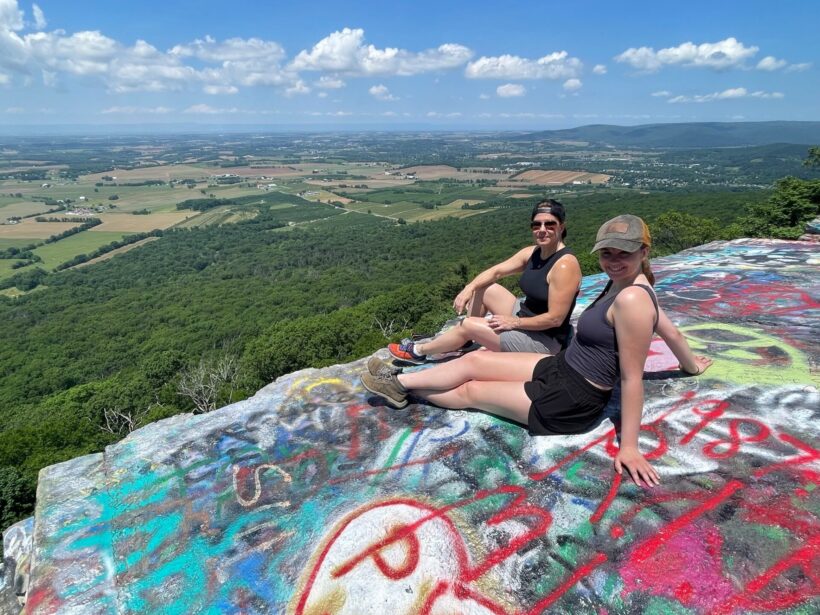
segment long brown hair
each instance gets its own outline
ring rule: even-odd
[[[643,245],[647,250],[646,254],[643,258],[641,262],[641,266],[642,272],[649,282],[654,288],[655,281],[655,277],[653,272],[652,272],[649,260],[649,246]]]

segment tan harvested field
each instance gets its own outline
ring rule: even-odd
[[[116,169],[105,172],[81,176],[79,181],[101,182],[103,176],[117,177],[115,181],[119,183],[149,180],[157,180],[168,181],[172,179],[189,179],[206,178],[218,173],[218,169],[184,164],[182,165],[161,165],[127,170],[123,169]]]
[[[242,177],[294,177],[312,173],[309,171],[301,170],[293,166],[256,167],[246,166],[241,167],[219,168],[209,169],[209,175],[233,174]]]
[[[611,176],[603,174],[589,173],[577,171],[565,171],[553,170],[549,171],[539,170],[531,170],[521,173],[508,181],[515,182],[542,185],[561,185],[573,182],[573,181],[590,182],[594,184],[602,184],[609,180]]]
[[[536,195],[530,193],[516,193],[508,195],[509,198],[522,199],[529,198]]]
[[[108,260],[114,256],[127,252],[147,243],[157,240],[160,237],[149,237],[147,238],[111,251],[98,257],[72,267],[71,269],[81,268],[92,264]]]
[[[45,239],[51,236],[65,231],[78,226],[81,222],[72,223],[54,222],[36,222],[32,217],[21,221],[20,223],[12,225],[0,225],[0,238],[41,239]]]
[[[122,213],[109,213],[99,214],[95,216],[102,220],[102,224],[92,228],[89,232],[122,232],[129,233],[146,232],[157,229],[164,229],[175,225],[184,220],[196,216],[195,212],[184,210],[164,213],[152,213],[148,215],[137,215]]]
[[[395,170],[403,174],[415,174],[419,180],[453,179],[466,180],[476,180],[480,179],[497,180],[507,179],[510,176],[506,173],[490,173],[479,167],[466,167],[459,170],[453,167],[446,165],[422,165],[418,166],[410,167]]]

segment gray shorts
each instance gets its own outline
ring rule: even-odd
[[[500,333],[500,351],[505,352],[530,352],[555,355],[562,349],[561,341],[541,331],[510,330]],[[511,313],[513,316],[529,317],[536,315],[525,307],[523,298],[518,298]]]

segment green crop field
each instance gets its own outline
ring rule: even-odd
[[[0,222],[11,217],[22,217],[42,213],[48,211],[51,207],[40,201],[27,201],[16,198],[12,199],[6,198],[0,198]]]
[[[0,250],[2,250],[13,247],[21,248],[28,245],[33,244],[41,240],[26,238],[18,238],[0,237]]]
[[[60,264],[69,260],[75,256],[88,253],[104,245],[121,239],[130,233],[114,232],[94,232],[86,231],[68,237],[59,241],[41,246],[35,249],[34,253],[41,257],[43,261],[37,265],[47,269],[52,269]]]
[[[12,269],[13,264],[19,262],[17,259],[0,259],[0,280],[7,278],[15,274],[24,270],[24,268],[18,269]]]

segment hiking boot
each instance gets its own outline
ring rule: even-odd
[[[366,373],[361,376],[361,381],[363,385],[367,390],[384,399],[388,405],[398,409],[403,408],[408,405],[407,394],[406,388],[401,385],[397,378],[396,374],[391,374],[386,372],[382,372],[377,375]]]
[[[388,376],[401,373],[401,368],[398,367],[379,358],[374,355],[369,358],[367,362],[367,368],[369,373],[374,376],[378,376],[381,374],[385,374]]]
[[[400,344],[394,343],[388,344],[388,350],[393,357],[402,361],[415,364],[422,364],[426,362],[426,355],[417,354],[414,350],[416,344],[411,341],[404,341]]]

